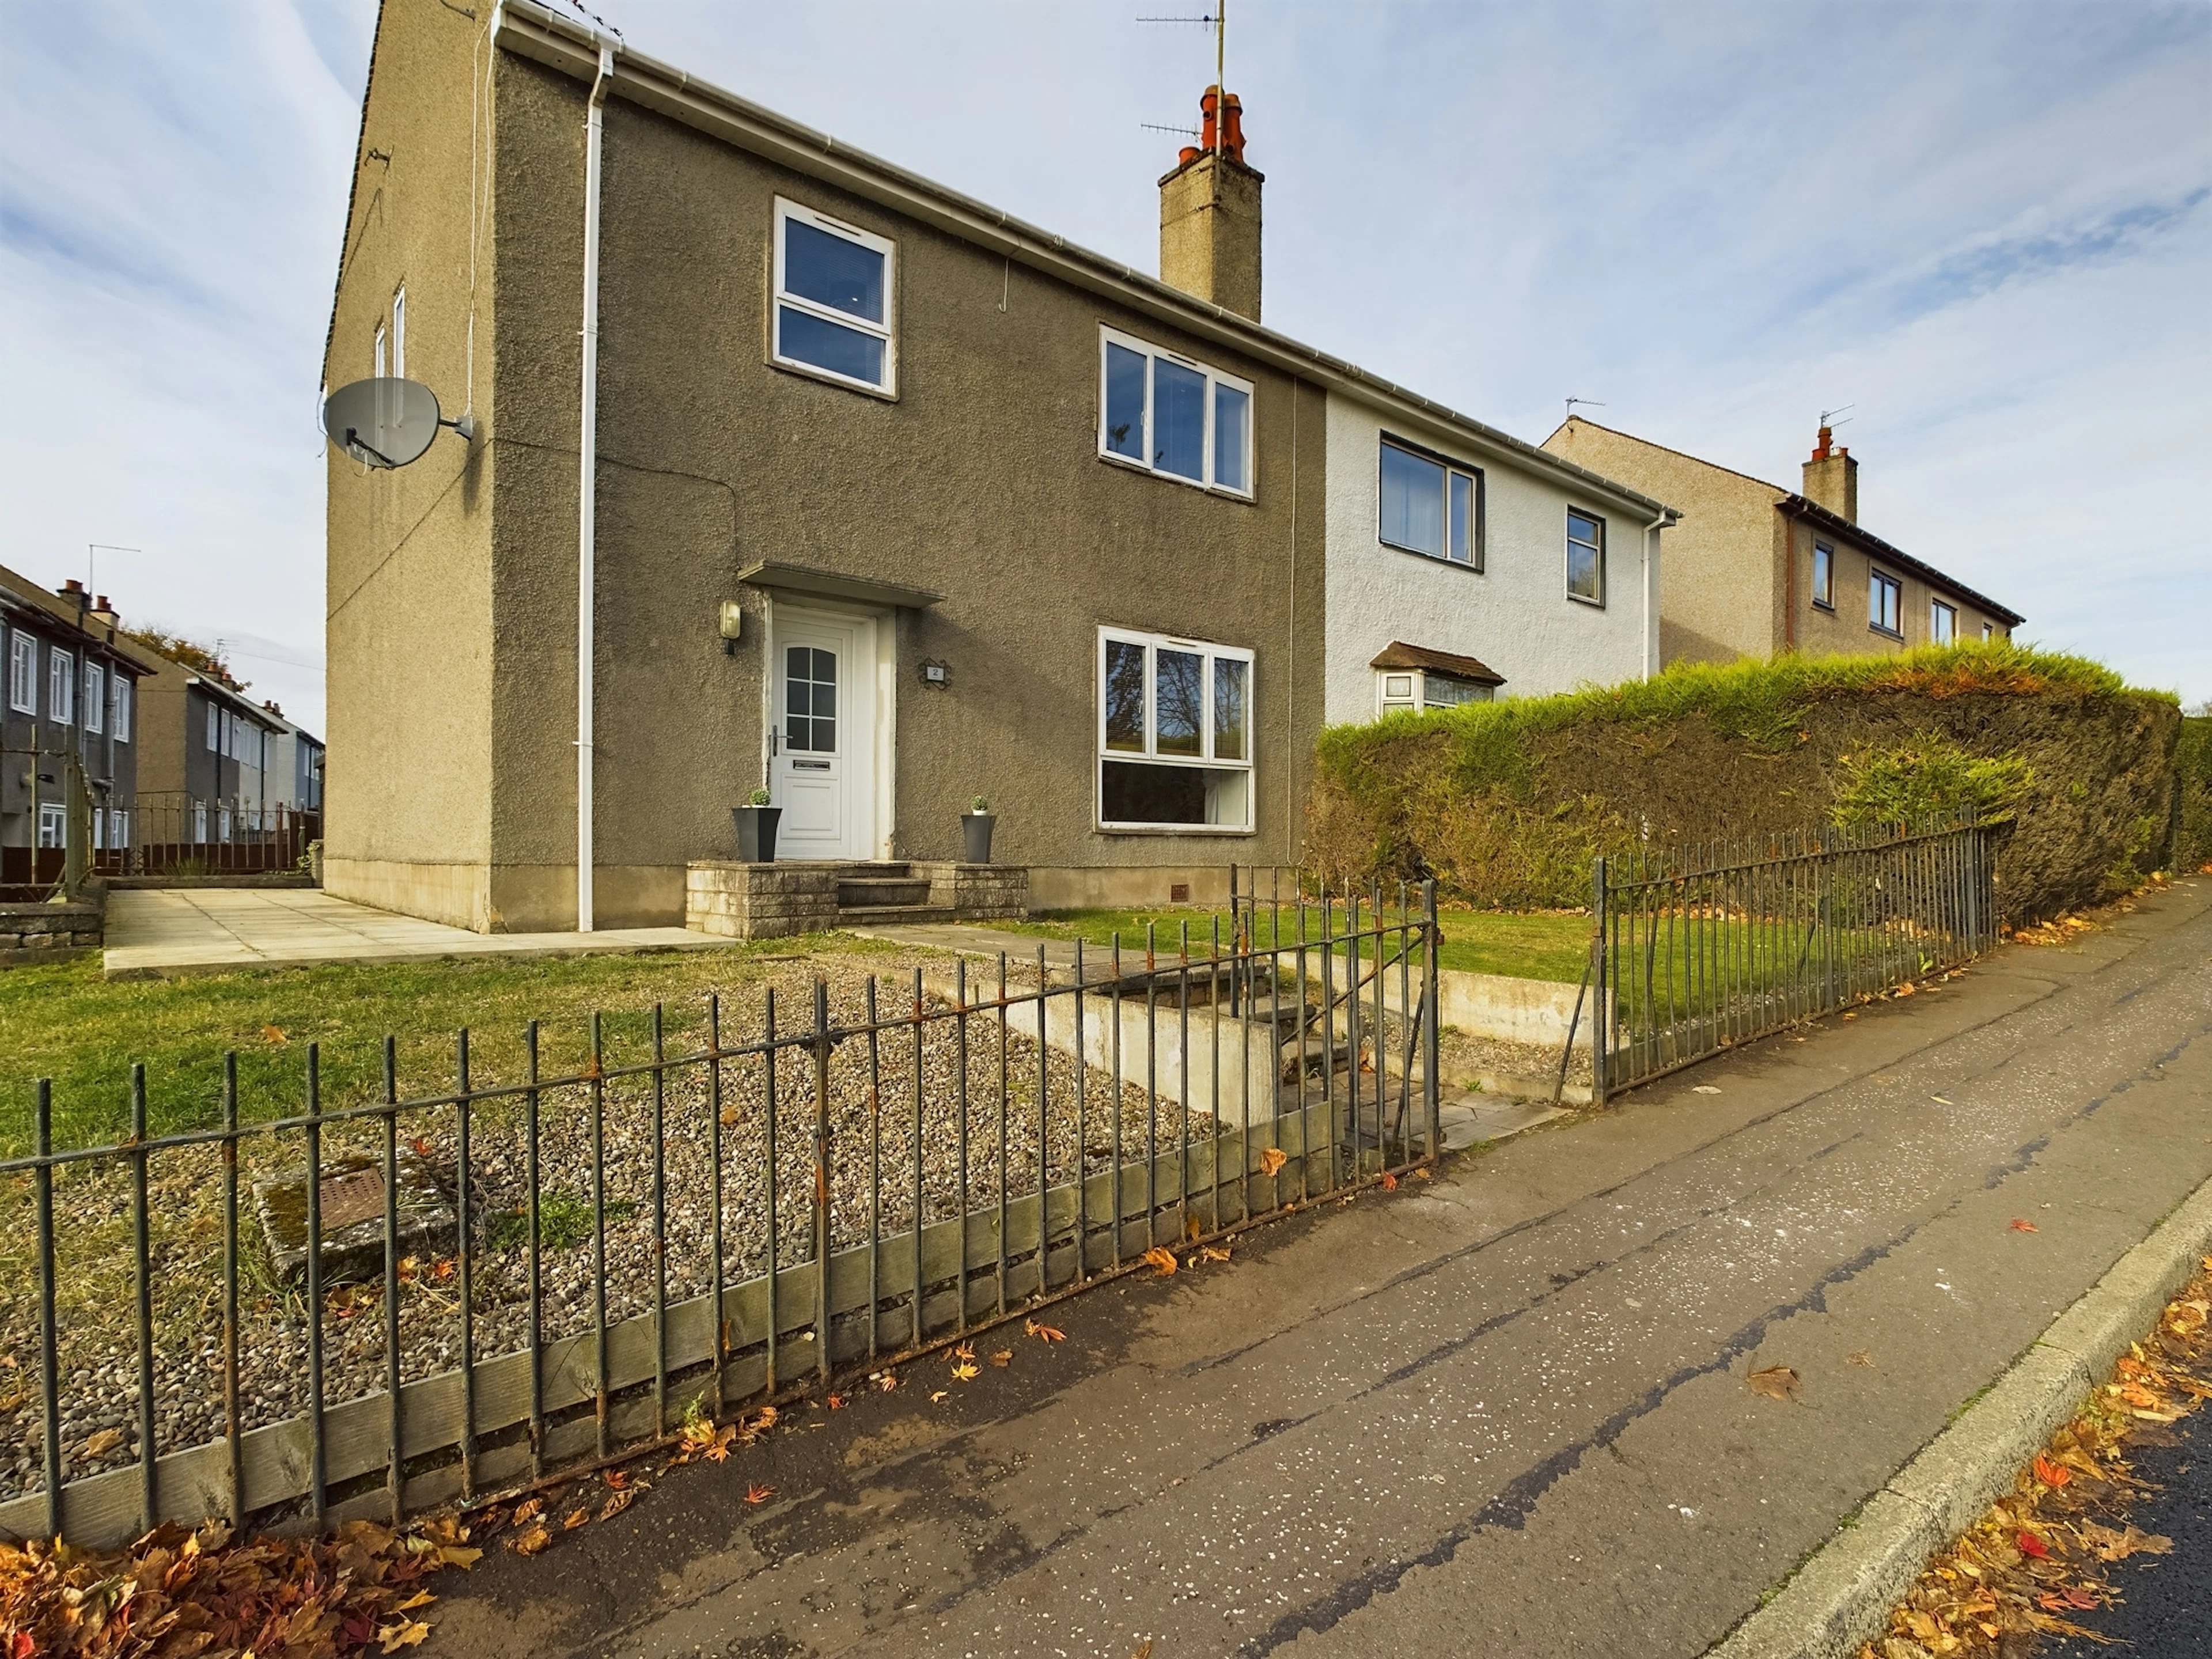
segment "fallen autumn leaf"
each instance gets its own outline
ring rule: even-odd
[[[1753,1392],[1784,1403],[1796,1401],[1801,1390],[1801,1380],[1794,1369],[1786,1365],[1773,1365],[1750,1372],[1747,1384]]]
[[[1141,1259],[1154,1267],[1159,1277],[1170,1276],[1176,1272],[1179,1265],[1174,1253],[1162,1247],[1156,1246],[1145,1252]]]

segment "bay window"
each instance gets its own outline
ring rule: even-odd
[[[1108,829],[1249,830],[1252,823],[1252,654],[1248,649],[1103,628],[1099,635],[1098,823]]]
[[[1112,329],[1102,329],[1100,454],[1196,485],[1248,497],[1253,495],[1252,384]]]

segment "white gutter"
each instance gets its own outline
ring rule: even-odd
[[[615,62],[615,46],[600,42],[599,72],[590,95],[587,113],[581,352],[577,694],[577,931],[594,931],[593,749],[595,567],[596,398],[599,324],[599,268],[604,106]]]

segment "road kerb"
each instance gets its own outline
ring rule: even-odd
[[[2071,1417],[2130,1343],[2139,1340],[2212,1247],[2212,1182],[2206,1182],[2057,1319],[1978,1401],[1889,1480],[1831,1540],[1807,1560],[1776,1596],[1709,1651],[1709,1659],[1845,1659],[1886,1628],[1890,1610],[1906,1594],[1934,1551],[1966,1529],[2013,1483],[2017,1473]]]

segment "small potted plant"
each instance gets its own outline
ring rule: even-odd
[[[747,863],[768,863],[775,861],[777,826],[781,809],[771,804],[770,792],[764,787],[753,790],[746,804],[732,808],[736,828],[738,861]]]
[[[980,794],[972,798],[969,811],[962,816],[965,861],[970,864],[988,864],[991,860],[991,851],[995,817],[991,812],[988,798]]]

